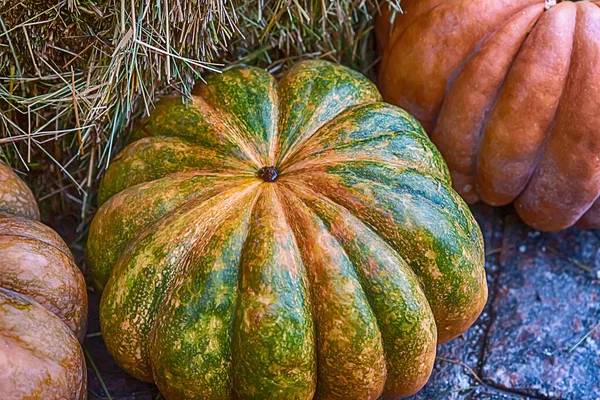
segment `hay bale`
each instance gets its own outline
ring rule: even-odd
[[[258,65],[276,72],[302,58],[324,58],[344,63],[368,74],[376,60],[372,36],[372,16],[380,5],[378,0],[60,0],[0,0],[0,159],[23,171],[32,170],[28,179],[47,213],[70,212],[82,220],[82,229],[93,211],[90,207],[99,175],[122,144],[131,120],[150,111],[157,96],[169,90],[189,94],[194,83],[207,73],[219,71],[239,63]],[[382,0],[399,10],[400,0]]]

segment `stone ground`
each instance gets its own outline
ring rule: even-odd
[[[484,232],[487,251],[486,264],[490,294],[485,311],[473,327],[461,337],[449,343],[439,346],[437,362],[429,384],[411,400],[447,399],[452,400],[480,400],[555,399],[600,400],[600,231],[586,231],[575,228],[559,233],[544,234],[528,228],[516,217],[511,209],[495,209],[485,206],[474,206],[473,210]],[[114,400],[147,400],[160,398],[154,386],[137,381],[119,369],[108,354],[100,336],[97,316],[98,296],[90,293],[90,307],[91,317],[88,337],[84,344],[88,358],[89,396],[91,400],[108,398],[107,391]],[[106,388],[101,385],[98,375],[103,377]]]

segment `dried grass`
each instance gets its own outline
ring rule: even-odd
[[[372,15],[380,4],[377,0],[38,0],[0,0],[0,159],[23,171],[30,170],[29,182],[49,213],[68,211],[77,215],[83,229],[92,211],[90,205],[97,179],[123,141],[131,120],[150,111],[157,96],[167,91],[189,94],[193,83],[209,72],[216,72],[240,63],[263,66],[276,73],[299,59],[319,57],[342,62],[368,74],[376,60],[372,36]],[[400,0],[382,0],[399,10]]]

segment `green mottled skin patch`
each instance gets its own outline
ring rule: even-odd
[[[422,174],[434,177],[446,183],[450,183],[450,174],[442,157],[418,123],[414,118],[399,108],[383,103],[371,103],[357,106],[349,109],[324,126],[320,133],[307,140],[299,150],[286,161],[282,168],[288,174],[296,171],[309,170],[316,165],[332,164],[341,165],[350,162],[373,160],[400,171],[408,168],[417,170]]]
[[[213,148],[207,148],[191,145],[187,141],[172,137],[147,137],[133,143],[117,156],[101,182],[99,194],[99,203],[102,204],[114,195],[129,187],[162,178],[170,174],[179,172],[204,171],[208,173],[220,173],[226,176],[231,175],[235,172],[238,176],[244,173],[251,176],[253,171],[236,160],[219,153]],[[236,166],[240,166],[240,171],[235,170]],[[124,175],[122,171],[128,171]]]
[[[238,185],[245,179],[235,176],[223,176],[194,172],[174,174],[124,190],[109,199],[98,212],[90,227],[90,236],[87,247],[91,267],[95,272],[93,278],[97,287],[101,289],[105,286],[109,278],[111,270],[126,247],[137,236],[155,222],[172,211],[197,198],[208,198],[225,189],[234,185]],[[110,242],[111,246],[105,246],[105,242]],[[139,207],[142,202],[145,206]]]
[[[353,106],[368,103],[382,101],[382,97],[373,83],[360,73],[339,66],[325,61],[311,61],[299,63],[292,67],[282,79],[279,86],[280,99],[280,114],[279,118],[280,136],[278,151],[278,164],[283,164],[288,157],[307,139],[316,133],[319,128],[347,109]]]
[[[273,185],[266,185],[256,205],[240,266],[239,294],[233,329],[232,347],[233,351],[233,388],[242,398],[255,399],[311,399],[315,389],[316,364],[315,359],[313,322],[311,316],[306,275],[292,231],[288,225],[279,199]]]
[[[164,304],[168,290],[180,274],[186,273],[189,254],[202,248],[219,230],[221,224],[229,218],[235,218],[236,210],[242,207],[243,201],[252,197],[252,189],[257,187],[257,182],[217,194],[206,202],[199,199],[176,210],[142,233],[118,261],[103,293],[100,312],[102,329],[107,347],[114,354],[118,354],[117,360],[122,367],[140,380],[153,381],[148,349],[150,334],[160,306]]]
[[[312,290],[314,317],[317,323],[318,371],[318,389],[314,399],[355,399],[360,400],[377,399],[382,392],[387,373],[382,338],[376,319],[366,294],[361,285],[359,274],[353,262],[322,220],[318,217],[292,194],[288,192],[284,194],[287,201],[287,210],[304,264],[311,266],[307,270]],[[422,304],[427,307],[426,300]]]
[[[273,154],[278,129],[277,122],[278,102],[277,83],[271,75],[259,69],[245,68],[235,68],[224,74],[213,75],[207,80],[207,84],[199,87],[195,92],[209,104],[222,113],[224,123],[230,131],[239,130],[238,141],[246,149],[261,166],[272,165],[274,161]]]
[[[210,398],[223,399],[230,398],[232,394],[231,383],[231,331],[233,324],[238,285],[238,274],[243,244],[246,240],[252,203],[248,203],[247,207],[240,207],[241,214],[233,218],[229,218],[225,223],[202,249],[196,249],[186,263],[189,267],[186,274],[180,274],[176,279],[167,301],[158,314],[150,345],[150,353],[154,379],[162,393],[169,398]]]
[[[424,385],[431,371],[435,355],[435,348],[437,336],[433,313],[415,274],[399,254],[367,226],[349,212],[332,202],[311,194],[306,191],[300,191],[298,195],[322,221],[323,228],[331,234],[356,270],[361,287],[375,315],[386,352],[387,374],[384,393],[385,397],[396,398],[409,395]],[[342,391],[339,398],[349,398]],[[365,395],[357,398],[371,398]]]
[[[212,77],[197,89],[188,104],[172,98],[165,101],[135,130],[134,141],[112,162],[100,188],[101,207],[91,227],[88,252],[95,283],[104,288],[101,306],[101,324],[107,347],[121,366],[140,379],[156,382],[167,399],[388,399],[412,395],[425,384],[433,365],[436,344],[461,334],[476,319],[486,301],[487,291],[483,266],[483,244],[481,234],[467,207],[451,189],[448,168],[415,119],[398,108],[383,103],[375,86],[360,74],[324,61],[307,61],[294,66],[278,83],[267,72],[254,68],[239,68]],[[270,170],[269,178],[258,172]]]
[[[360,161],[337,166],[316,167],[309,173],[304,172],[304,180],[309,181],[309,185],[350,210],[374,228],[378,234],[398,249],[417,274],[427,295],[435,316],[440,341],[445,342],[462,333],[480,313],[480,309],[473,309],[473,302],[477,301],[483,307],[487,298],[484,271],[480,268],[484,261],[483,241],[477,224],[466,206],[448,184],[409,170],[403,172],[389,171],[383,163],[365,162]],[[465,322],[465,315],[469,315],[471,321]]]

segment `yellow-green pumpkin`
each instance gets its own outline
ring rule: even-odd
[[[465,331],[479,315],[487,298],[482,235],[468,208],[452,189],[446,165],[416,120],[404,111],[382,102],[376,87],[363,76],[347,68],[322,61],[297,63],[278,83],[268,72],[255,68],[237,68],[209,78],[186,103],[179,98],[166,99],[136,128],[135,141],[114,159],[100,186],[100,207],[91,227],[87,252],[96,284],[104,289],[100,313],[103,336],[110,352],[124,369],[139,379],[155,382],[167,399],[392,399],[410,395],[424,386],[433,366],[436,343],[450,340]]]

